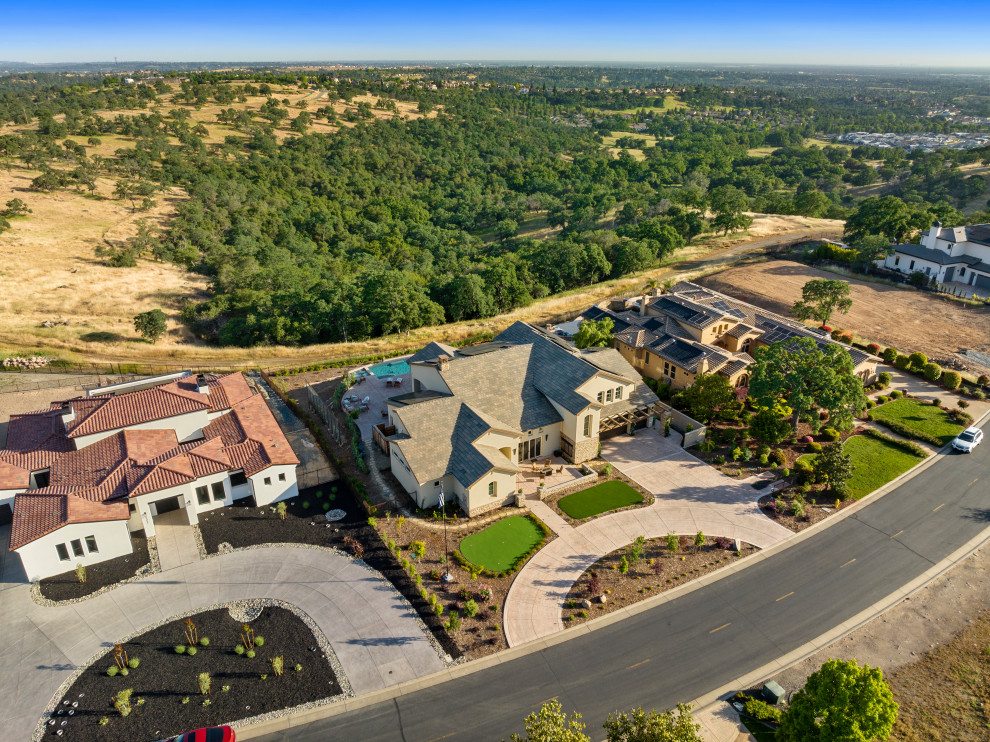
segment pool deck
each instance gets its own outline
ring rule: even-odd
[[[356,396],[359,402],[366,397],[369,398],[367,410],[363,410],[356,421],[363,440],[371,442],[373,427],[378,423],[387,422],[387,418],[382,415],[382,411],[386,409],[386,401],[391,397],[410,392],[412,388],[412,382],[408,373],[403,376],[403,384],[399,387],[387,387],[385,378],[380,378],[370,373],[344,393],[345,398]],[[368,370],[372,365],[368,365],[356,370]],[[390,359],[392,363],[406,359]]]

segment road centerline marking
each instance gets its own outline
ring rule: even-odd
[[[904,532],[904,530],[903,529],[890,536],[891,539],[895,538]]]
[[[840,569],[851,564],[856,561],[856,558],[854,558],[852,559],[840,566]]]
[[[630,670],[650,662],[650,658],[644,660],[626,667],[627,670]]]
[[[731,622],[730,622],[709,631],[710,635],[725,628],[731,625]]]
[[[945,506],[945,503],[944,503],[934,508],[932,512],[936,512],[940,509]]]
[[[794,594],[794,590],[776,599],[775,602],[779,602],[790,596]]]
[[[977,477],[971,482],[967,486],[967,488],[971,487],[974,484],[980,479]]]

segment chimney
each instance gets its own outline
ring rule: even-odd
[[[438,361],[439,371],[443,373],[449,370],[449,364],[451,360],[450,356],[444,354],[438,356]]]
[[[647,300],[648,294],[644,292],[644,294],[640,301],[639,310],[639,316],[645,316],[646,312]]]
[[[209,387],[206,378],[204,374],[198,374],[196,377],[197,392],[204,394],[209,394]]]
[[[62,403],[61,412],[63,423],[67,424],[73,421],[76,416],[71,404],[68,400]]]
[[[930,249],[937,249],[937,239],[941,236],[942,224],[940,221],[936,221],[930,228],[927,243],[924,245]]]

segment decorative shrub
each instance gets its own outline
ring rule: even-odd
[[[243,655],[245,651],[245,647],[241,644],[237,644],[235,648],[235,653],[239,655]]]
[[[207,637],[202,637],[199,642],[201,646],[206,647],[208,647],[210,643],[210,639]]]
[[[120,675],[123,676],[128,676],[129,674],[129,669],[126,667],[120,669]]]
[[[831,333],[834,329],[829,326],[825,325],[823,325],[818,329],[822,330],[827,333]]]
[[[890,401],[890,397],[883,395],[879,395],[876,400],[878,404],[883,404]]]
[[[853,343],[853,334],[849,331],[843,331],[840,335],[838,339],[841,342],[850,345]]]
[[[252,649],[246,651],[245,656],[248,658],[253,658],[256,656],[256,652]]]
[[[824,439],[829,442],[835,442],[841,439],[840,432],[833,428],[824,428],[821,434]]]
[[[984,387],[990,384],[990,376],[985,374],[981,374],[977,380],[977,384]]]
[[[127,664],[130,669],[137,669],[140,663],[140,659],[135,657],[130,659]]]
[[[786,462],[786,457],[784,452],[775,449],[769,453],[769,458],[771,462],[776,464],[779,466],[783,466]]]
[[[903,391],[899,390],[893,390],[889,395],[891,399],[898,399],[902,397],[903,397]]]
[[[195,656],[198,650],[195,646],[191,646],[187,649],[186,654],[189,656]]]
[[[712,462],[716,465],[724,465],[726,462],[726,457],[720,454],[713,457]]]
[[[769,459],[768,454],[763,453],[759,457],[759,461],[762,466],[767,466],[769,462]]]
[[[921,369],[928,364],[928,358],[924,353],[918,352],[913,352],[909,357],[910,366],[915,369]]]
[[[265,642],[264,637],[260,636],[256,636],[258,637],[255,637],[254,642],[255,646],[259,647],[263,646]]]
[[[776,722],[780,721],[782,712],[780,708],[774,707],[759,699],[750,697],[744,704],[744,712],[748,715],[758,720]]]
[[[477,602],[473,599],[469,599],[464,602],[463,608],[465,616],[472,618],[478,614],[479,608]]]
[[[894,361],[894,366],[900,370],[905,371],[910,368],[910,357],[906,355],[902,354],[898,354]]]
[[[789,476],[790,476],[791,471],[789,468],[785,467],[780,470],[781,477],[785,478]]]
[[[809,435],[808,435],[801,437],[800,442],[807,444],[809,444],[813,442],[813,437]]]
[[[178,654],[185,654],[187,649],[185,645],[176,645],[174,648],[175,653]]]
[[[119,671],[119,669],[115,664],[107,669],[106,674],[111,677],[115,677]]]
[[[970,404],[967,400],[963,399],[959,399],[957,403],[958,407],[962,409],[967,409],[970,405]]]
[[[303,509],[307,509],[311,506],[310,505],[309,501],[304,501],[302,504]]]
[[[947,371],[942,374],[941,379],[943,386],[948,389],[953,391],[959,388],[962,378],[958,372],[954,371]]]
[[[935,363],[929,362],[923,367],[923,374],[926,379],[931,382],[937,382],[942,375],[942,369],[940,365]]]
[[[876,406],[876,402],[873,400],[867,400],[866,404],[866,408],[868,409],[872,409]]]
[[[816,442],[812,442],[807,444],[806,449],[808,452],[815,453],[820,453],[822,450],[822,445]]]
[[[868,352],[874,355],[878,355],[880,352],[880,346],[875,343],[870,343],[867,347]]]
[[[888,372],[881,372],[878,376],[878,381],[884,385],[883,388],[886,388],[892,381],[892,374]]]
[[[832,339],[838,341],[842,336],[844,331],[840,329],[835,329],[830,332]]]
[[[892,347],[887,347],[883,352],[882,357],[885,362],[889,364],[893,364],[899,354],[896,349]]]

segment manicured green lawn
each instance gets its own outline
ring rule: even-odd
[[[854,469],[853,475],[848,482],[852,499],[859,499],[891,481],[923,460],[886,442],[864,435],[850,437],[843,445],[844,451],[850,455]],[[807,454],[799,458],[813,463],[818,454]]]
[[[477,534],[469,536],[460,542],[460,550],[463,557],[473,564],[495,572],[503,572],[511,569],[519,559],[541,543],[545,537],[540,529],[529,517],[520,515],[507,517],[494,523]]]
[[[949,442],[959,434],[964,428],[952,421],[947,412],[940,407],[922,403],[914,399],[898,399],[874,408],[871,412],[875,420],[892,420],[900,423],[912,429],[938,437],[942,440],[943,445]]]
[[[567,496],[558,501],[558,505],[563,512],[575,519],[587,518],[608,511],[644,502],[643,496],[632,487],[621,481],[611,480]]]

